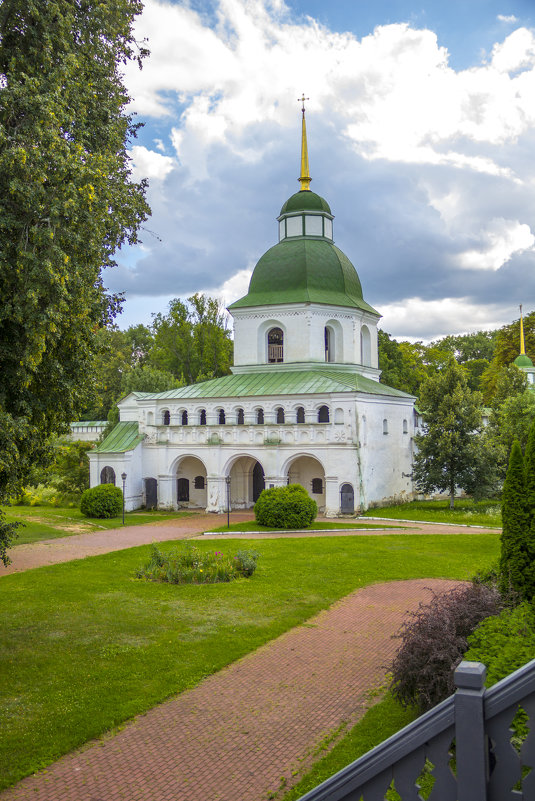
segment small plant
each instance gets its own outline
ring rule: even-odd
[[[262,525],[274,528],[285,528],[289,529],[306,528],[312,523],[317,514],[317,503],[309,497],[304,487],[298,484],[292,484],[287,486],[271,488],[263,491],[254,507],[256,521]]]
[[[259,554],[253,551],[241,550],[233,557],[226,555],[219,551],[205,553],[189,543],[185,543],[179,550],[167,553],[160,551],[156,545],[152,545],[149,562],[145,566],[138,568],[135,575],[138,578],[175,584],[204,584],[228,582],[240,577],[249,577],[254,573]]]
[[[432,600],[427,604],[420,603],[418,611],[411,613],[411,619],[402,626],[399,636],[402,642],[389,669],[392,674],[392,693],[403,706],[417,706],[420,711],[425,711],[441,701],[454,692],[453,673],[467,648],[469,636],[480,622],[490,616],[498,614],[503,607],[503,601],[497,589],[481,583],[473,583],[457,587],[443,594],[433,594]]]
[[[80,505],[80,510],[86,517],[95,518],[111,518],[119,516],[122,510],[123,497],[121,489],[111,484],[101,484],[83,492]]]

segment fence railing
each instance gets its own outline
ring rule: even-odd
[[[384,801],[389,788],[397,792],[402,801],[421,801],[420,782],[432,787],[427,801],[535,801],[535,659],[489,689],[484,688],[486,669],[481,663],[462,661],[455,673],[456,693],[302,797],[299,801]]]

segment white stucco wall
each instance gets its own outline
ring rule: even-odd
[[[377,332],[377,317],[362,310],[317,304],[288,304],[266,308],[258,307],[253,309],[233,310],[234,324],[234,366],[241,367],[267,363],[267,336],[270,329],[280,327],[284,334],[284,363],[325,362],[325,326],[332,330],[335,358],[329,360],[337,363],[358,365],[362,363],[361,342],[361,328],[366,325],[370,334],[370,358],[367,366],[378,369]]]

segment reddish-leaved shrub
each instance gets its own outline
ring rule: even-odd
[[[481,584],[471,583],[458,586],[447,592],[439,594],[434,593],[431,601],[426,604],[420,603],[418,610],[410,614],[410,618],[401,628],[399,636],[402,642],[389,669],[392,675],[391,691],[403,706],[417,706],[420,711],[425,711],[441,701],[454,692],[453,674],[468,646],[467,638],[484,618],[498,614],[502,610],[504,603],[497,588]]]

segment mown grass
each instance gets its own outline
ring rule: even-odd
[[[471,499],[455,499],[455,509],[449,510],[449,500],[436,500],[414,501],[393,506],[369,509],[364,516],[444,523],[449,523],[490,527],[501,527],[501,503],[496,499],[491,500],[475,501]]]
[[[148,559],[150,545],[1,577],[0,604],[3,624],[0,636],[0,763],[3,767],[2,788],[53,761],[62,754],[133,717],[175,693],[194,686],[198,681],[303,621],[355,589],[372,583],[422,577],[467,578],[478,569],[489,566],[498,557],[498,534],[475,534],[450,536],[404,535],[225,541],[217,549],[229,553],[248,546],[261,553],[254,576],[227,584],[177,586],[134,579],[134,571]],[[215,543],[199,541],[198,548],[211,550]],[[163,543],[162,550],[177,548],[177,542]]]
[[[231,527],[223,526],[211,529],[208,533],[256,532],[261,531],[269,532],[272,531],[285,531],[285,528],[275,528],[262,525],[254,521],[247,521],[229,525]],[[364,523],[360,522],[354,523],[327,523],[314,521],[311,525],[298,530],[305,532],[308,530],[325,530],[368,529],[375,529],[378,527],[377,523]],[[385,527],[396,529],[402,528],[402,526],[388,525]]]
[[[49,539],[122,527],[122,516],[108,519],[91,519],[86,517],[76,508],[41,506],[30,507],[26,506],[10,506],[1,508],[6,516],[7,522],[21,522],[25,525],[17,529],[18,537],[13,541],[13,546]],[[191,516],[194,512],[183,511],[179,512],[143,511],[125,512],[125,526],[130,526],[161,522],[172,519]]]
[[[381,701],[370,708],[363,717],[332,749],[314,763],[310,770],[304,775],[296,785],[282,797],[281,801],[294,801],[357,759],[364,754],[414,720],[418,714],[416,710],[404,708],[396,701],[389,692]]]

